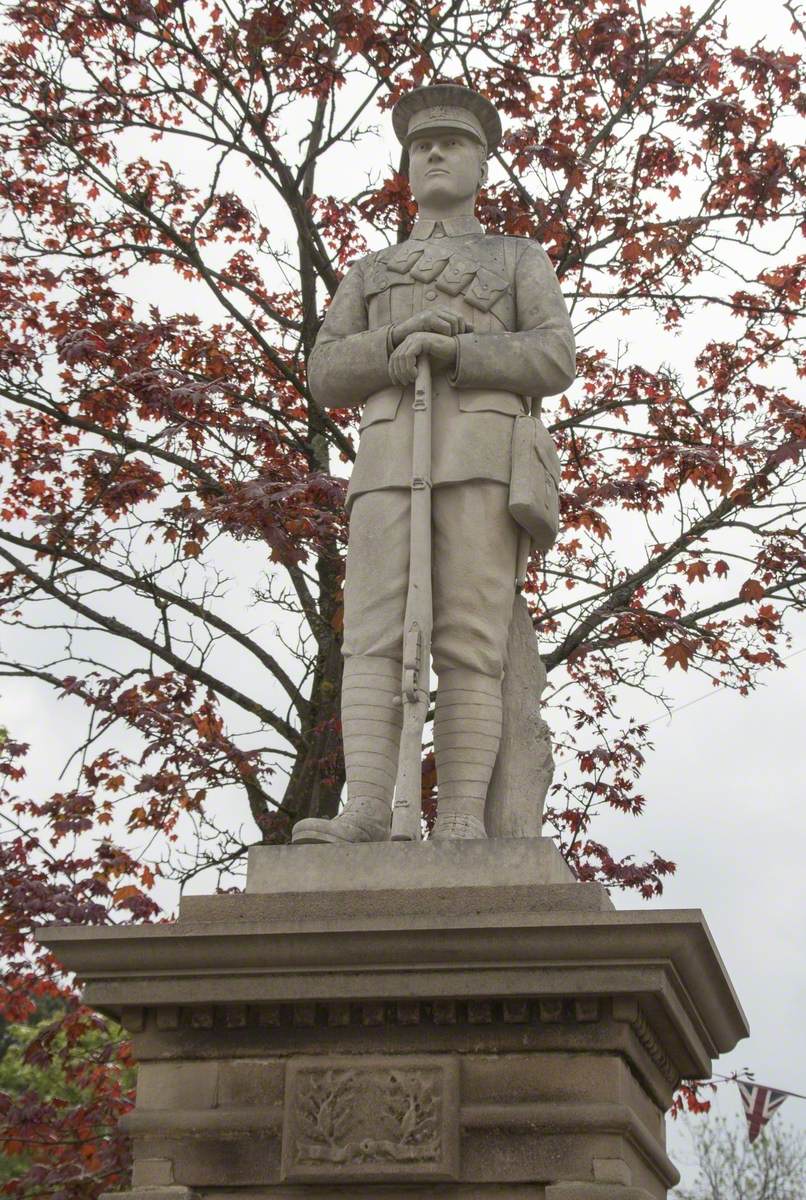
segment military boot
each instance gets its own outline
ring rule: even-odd
[[[402,724],[402,709],[398,701],[401,687],[401,663],[380,657],[361,656],[346,658],[344,666],[341,712],[348,799],[344,809],[333,819],[309,818],[296,822],[291,839],[295,843],[345,843],[386,841],[390,839],[391,810],[398,765],[399,746]]]

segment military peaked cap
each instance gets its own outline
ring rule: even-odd
[[[499,115],[493,104],[479,93],[469,88],[454,84],[434,84],[417,88],[405,93],[393,108],[392,117],[394,131],[399,141],[406,147],[414,137],[439,129],[450,129],[466,133],[478,140],[490,153],[498,144],[503,133]]]

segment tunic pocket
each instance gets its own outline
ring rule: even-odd
[[[405,244],[386,254],[379,262],[399,276],[408,274],[416,262],[425,253],[426,249],[422,244],[409,245]]]
[[[523,416],[525,411],[525,402],[518,394],[488,389],[464,389],[457,389],[460,411],[467,412],[494,412],[515,417]]]
[[[450,260],[445,269],[436,281],[436,287],[443,292],[454,297],[464,292],[473,279],[476,273],[477,265],[466,259],[455,258]]]
[[[471,306],[484,312],[488,312],[503,295],[511,290],[508,281],[485,267],[480,267],[473,281],[465,293],[465,300]]]
[[[378,422],[395,420],[404,389],[396,384],[371,395],[365,403],[359,427],[362,430]]]
[[[430,282],[434,280],[443,272],[449,261],[449,256],[442,251],[428,249],[410,271],[411,277],[421,282]]]
[[[391,287],[393,283],[400,283],[400,277],[391,275],[384,264],[377,264],[369,273],[366,279],[364,289],[364,296],[367,301]]]

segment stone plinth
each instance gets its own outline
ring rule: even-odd
[[[700,912],[683,911],[616,912],[602,887],[575,883],[550,841],[516,839],[465,844],[265,847],[251,852],[246,895],[184,898],[175,924],[124,928],[48,928],[40,937],[84,982],[87,1003],[120,1019],[132,1035],[139,1066],[137,1107],[124,1119],[135,1146],[134,1200],[289,1200],[293,1197],[489,1197],[512,1200],[662,1200],[678,1176],[664,1149],[664,1116],[680,1078],[709,1076],[713,1059],[748,1033],[745,1020]]]
[[[514,838],[485,841],[443,841],[386,845],[368,844],[342,845],[307,845],[300,857],[301,846],[252,847],[249,852],[246,891],[255,894],[321,893],[401,890],[424,893],[472,886],[492,888],[575,883],[574,876],[550,838]]]

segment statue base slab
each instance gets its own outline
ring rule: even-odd
[[[550,841],[503,839],[463,844],[264,847],[252,851],[246,894],[185,898],[174,924],[121,928],[49,927],[40,939],[85,982],[85,1002],[118,1018],[131,1033],[139,1066],[136,1108],[123,1119],[134,1141],[133,1189],[117,1200],[245,1200],[340,1197],[542,1200],[663,1200],[678,1176],[664,1149],[664,1116],[680,1078],[709,1076],[712,1059],[747,1034],[746,1023],[700,912],[650,910],[617,913],[600,885],[575,883]]]
[[[474,887],[499,887],[574,884],[575,877],[550,838],[505,838],[501,839],[316,845],[254,846],[249,850],[246,893],[266,894],[355,892],[358,883],[363,891],[396,890],[425,892],[466,887],[471,880]]]

